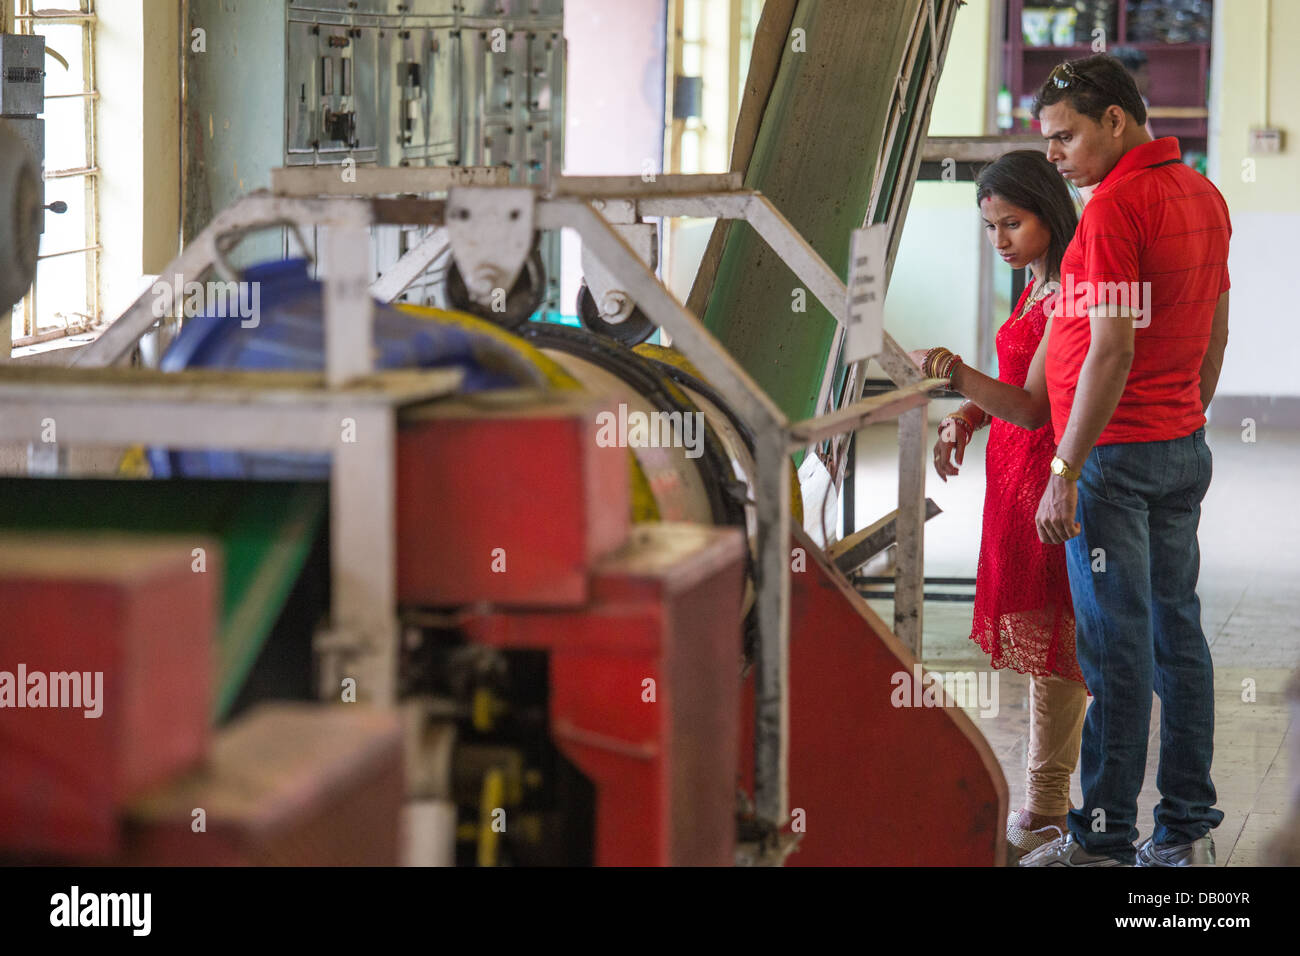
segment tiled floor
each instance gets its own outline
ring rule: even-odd
[[[1266,841],[1281,827],[1289,799],[1288,733],[1296,733],[1282,689],[1300,661],[1300,512],[1294,507],[1295,475],[1300,472],[1300,432],[1257,431],[1255,443],[1245,443],[1239,430],[1211,427],[1208,440],[1214,456],[1214,478],[1203,507],[1200,535],[1202,622],[1215,662],[1216,698],[1215,758],[1212,773],[1225,819],[1214,834],[1220,865],[1256,865]],[[930,470],[926,491],[945,511],[926,525],[926,576],[974,577],[982,514],[984,430],[968,452],[960,475],[945,484]],[[1028,679],[1005,669],[999,672],[999,706],[997,716],[981,718],[973,707],[967,709],[997,754],[1008,783],[1012,808],[1023,806],[1028,717]],[[971,604],[929,601],[925,605],[923,658],[927,667],[943,671],[987,669],[987,658],[969,639]],[[896,431],[888,425],[870,429],[860,441],[858,499],[860,524],[891,510],[896,502]],[[1155,787],[1159,734],[1159,700],[1154,699],[1146,783],[1139,799],[1139,829],[1143,838],[1151,832],[1153,807],[1160,797]],[[890,621],[890,601],[871,601],[877,611]],[[1077,770],[1071,785],[1076,806],[1081,800]]]

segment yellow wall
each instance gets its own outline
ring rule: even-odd
[[[990,19],[990,0],[969,0],[958,12],[932,110],[929,136],[971,136],[984,134],[989,65]]]
[[[1300,115],[1300,60],[1295,57],[1295,47],[1300,38],[1300,1],[1291,0],[1233,0],[1219,19],[1214,56],[1220,77],[1211,102],[1211,175],[1233,211],[1300,212]],[[1285,130],[1284,150],[1281,154],[1252,156],[1247,152],[1249,128],[1268,124]],[[1254,159],[1254,182],[1246,181],[1243,160]],[[1265,28],[1266,10],[1270,9],[1267,36]]]
[[[1296,336],[1287,279],[1295,272],[1295,253],[1300,247],[1300,75],[1300,62],[1293,54],[1300,37],[1300,0],[1234,0],[1216,5],[1209,153],[1209,174],[1226,199],[1233,227],[1228,266],[1232,283],[1228,344],[1218,395],[1300,396],[1300,379],[1293,371],[1300,366],[1300,337]],[[1283,153],[1251,156],[1248,152],[1248,129],[1267,123],[1284,131]],[[1253,159],[1253,181],[1243,163]],[[1264,111],[1267,79],[1267,117]]]

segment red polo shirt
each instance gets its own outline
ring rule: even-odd
[[[1061,441],[1069,418],[1080,370],[1089,349],[1091,335],[1087,307],[1095,303],[1126,303],[1143,314],[1135,320],[1135,353],[1123,396],[1096,444],[1172,440],[1190,434],[1205,424],[1199,389],[1201,364],[1206,352],[1218,296],[1229,288],[1227,261],[1231,227],[1226,204],[1213,183],[1181,162],[1177,138],[1164,137],[1131,149],[1097,185],[1065,253],[1061,269],[1062,293],[1056,304],[1045,367],[1056,441]]]

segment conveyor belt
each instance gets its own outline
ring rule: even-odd
[[[744,186],[764,193],[831,267],[845,279],[852,231],[868,223],[891,222],[890,263],[897,247],[937,81],[952,26],[954,0],[935,0],[933,23],[928,0],[769,0],[759,27],[733,150],[733,169],[744,172]],[[794,311],[794,292],[803,285],[747,224],[718,224],[689,299],[707,326],[792,420],[813,417],[821,395],[829,393],[828,373],[837,343],[835,318],[806,291],[806,311]]]

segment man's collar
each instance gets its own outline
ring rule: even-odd
[[[1095,187],[1093,195],[1110,188],[1130,174],[1144,168],[1182,158],[1177,137],[1169,136],[1159,138],[1132,148],[1123,155],[1118,162]]]

